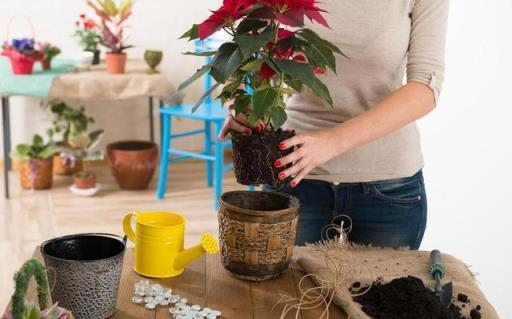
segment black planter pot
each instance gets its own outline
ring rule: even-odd
[[[92,65],[96,65],[100,64],[101,61],[100,58],[101,51],[97,50],[98,51],[91,51],[93,52],[93,56]]]
[[[235,175],[238,183],[245,185],[258,185],[263,184],[276,185],[289,182],[291,178],[283,180],[279,180],[278,176],[280,172],[288,168],[291,164],[277,168],[274,165],[275,161],[289,154],[294,150],[290,149],[283,151],[279,149],[279,144],[283,141],[295,135],[295,132],[290,130],[279,130],[275,131],[258,133],[253,133],[250,135],[245,135],[239,132],[231,131],[232,140],[233,158]]]

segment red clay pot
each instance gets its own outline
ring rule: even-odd
[[[125,68],[127,57],[125,53],[107,53],[106,56],[106,62],[107,72],[111,74],[124,74],[125,72]]]
[[[42,69],[45,70],[50,70],[51,68],[51,60],[43,60],[41,61],[42,67]]]
[[[82,176],[78,173],[74,175],[74,185],[79,189],[87,189],[94,188],[96,185],[96,175],[92,172],[87,172],[87,176]]]
[[[113,143],[107,145],[107,155],[110,168],[113,175],[121,189],[132,190],[142,190],[148,187],[154,174],[158,160],[158,148],[156,144],[148,141],[122,141]]]

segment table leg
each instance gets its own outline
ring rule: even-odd
[[[159,99],[159,110],[158,115],[159,113],[160,129],[160,145],[162,145],[163,137],[163,119],[162,115],[160,111],[160,109],[162,109],[164,105],[164,103],[162,99]]]
[[[9,99],[9,97],[2,97],[1,100],[2,108],[3,130],[3,141],[4,163],[4,190],[5,198],[9,198],[9,180],[8,175],[11,168],[10,156],[11,147],[10,124]]]
[[[148,99],[149,107],[149,115],[150,133],[150,141],[153,142],[154,142],[154,131],[153,106],[153,98],[151,95]]]

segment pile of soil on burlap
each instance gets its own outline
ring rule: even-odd
[[[291,166],[290,164],[278,168],[274,167],[275,161],[291,153],[294,148],[290,148],[284,151],[279,149],[279,144],[283,141],[295,135],[295,131],[278,129],[280,130],[274,131],[254,132],[250,135],[246,135],[231,130],[234,169],[235,175],[238,183],[245,185],[254,185],[267,184],[276,186],[292,181],[289,177],[284,180],[278,178],[279,173]]]
[[[384,284],[382,281],[376,281],[369,291],[359,296],[354,297],[355,301],[362,305],[362,310],[368,315],[376,319],[461,319],[465,317],[460,314],[460,308],[452,303],[448,309],[442,305],[433,291],[426,287],[421,279],[411,276],[396,279]],[[358,287],[353,286],[350,292],[356,292]],[[361,286],[361,291],[366,288]]]

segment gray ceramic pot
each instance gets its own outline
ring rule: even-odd
[[[70,310],[77,319],[104,319],[114,315],[116,308],[117,294],[122,271],[123,259],[127,241],[119,236],[107,234],[90,233],[66,236],[57,238],[44,242],[41,246],[41,251],[46,265],[49,282],[53,302],[58,302],[60,306]]]

